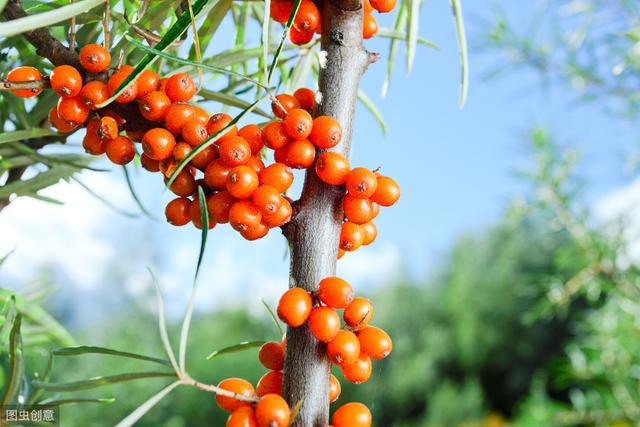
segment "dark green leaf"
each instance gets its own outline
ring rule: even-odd
[[[126,165],[122,166],[128,188],[132,197],[136,203],[141,212],[149,218],[155,220],[153,216],[144,206],[141,201],[134,188]]]
[[[22,316],[19,314],[15,316],[10,334],[9,345],[9,362],[8,377],[6,380],[5,391],[2,397],[1,404],[6,405],[14,402],[19,393],[22,377],[24,370],[24,363],[22,351],[21,326]]]
[[[197,279],[203,258],[206,245],[207,238],[209,227],[209,218],[206,197],[202,186],[198,186],[198,198],[200,207],[201,215],[201,221],[202,225],[201,230],[201,239],[199,252],[194,281]]]
[[[286,24],[285,24],[283,32],[270,67],[268,72],[267,79],[267,85],[269,85],[271,80],[272,75],[278,63],[278,60],[282,52],[283,47],[288,34],[289,29],[291,26],[299,8],[302,0],[295,0],[294,2],[292,11]],[[267,7],[266,3],[264,7]]]
[[[20,130],[11,132],[7,132],[0,134],[0,144],[11,142],[15,142],[38,138],[49,136],[63,136],[52,130],[41,128],[34,128],[27,130]]]

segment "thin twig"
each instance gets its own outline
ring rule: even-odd
[[[108,50],[110,47],[110,1],[108,0],[105,3],[105,9],[103,21],[104,38],[103,43],[103,47]]]
[[[69,40],[69,49],[73,51],[75,51],[76,39],[76,16],[74,15],[71,19],[70,27]],[[70,0],[70,3],[74,3],[75,0]]]

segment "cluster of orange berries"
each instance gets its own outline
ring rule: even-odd
[[[289,38],[291,42],[297,45],[301,45],[309,43],[313,38],[314,34],[321,34],[321,13],[317,2],[313,0],[302,0],[289,31]],[[364,0],[363,31],[363,38],[368,39],[374,36],[378,30],[378,24],[373,15],[374,10],[380,13],[389,13],[395,6],[398,0]],[[270,15],[275,21],[283,24],[287,22],[293,10],[294,4],[294,0],[271,0]]]

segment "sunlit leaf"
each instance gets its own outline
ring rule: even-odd
[[[21,327],[22,316],[18,314],[14,317],[12,329],[10,333],[9,346],[9,361],[8,374],[4,386],[4,393],[1,400],[3,406],[15,401],[19,393],[22,378],[24,370],[24,364],[22,348]]]
[[[146,401],[124,419],[117,424],[116,427],[131,427],[143,416],[174,389],[182,383],[180,381],[176,381],[163,389],[158,393]]]
[[[206,99],[218,102],[225,105],[240,108],[245,109],[251,106],[251,103],[244,100],[235,96],[223,93],[205,89],[204,89],[199,92],[199,95]],[[262,116],[269,119],[273,119],[275,117],[273,115],[268,113],[263,110],[258,108],[254,108],[253,111],[254,113]]]
[[[263,304],[270,316],[274,322],[279,331],[281,336],[285,335],[284,334],[284,331],[277,317],[270,306],[267,303],[264,299],[261,299],[262,304]]]
[[[377,121],[381,128],[382,132],[386,135],[387,132],[386,125],[384,118],[381,113],[373,102],[366,94],[362,89],[360,89],[357,96],[360,102],[364,105]]]
[[[291,12],[288,20],[285,25],[277,48],[267,75],[267,86],[271,85],[270,84],[271,78],[274,71],[278,63],[278,60],[282,52],[285,41],[289,30],[300,6],[302,0],[295,0],[293,3],[293,8]],[[263,38],[263,42],[267,47],[268,43]],[[266,14],[269,20],[268,13],[264,13]],[[266,62],[266,53],[265,55],[265,64]],[[265,9],[267,6],[265,2]]]
[[[0,144],[11,142],[16,142],[45,137],[48,136],[63,136],[55,131],[49,129],[39,128],[33,128],[28,130],[22,130],[10,132],[5,132],[0,134]]]
[[[461,67],[460,105],[462,107],[465,105],[467,96],[468,86],[468,53],[466,35],[461,5],[459,0],[451,0],[452,10],[456,27],[456,34],[458,43]]]
[[[49,383],[38,381],[32,381],[33,386],[39,388],[52,391],[67,392],[76,391],[95,388],[125,382],[134,381],[142,379],[169,377],[175,377],[175,372],[169,372],[150,371],[146,372],[135,372],[106,376],[99,376],[85,380],[63,383]]]
[[[38,405],[63,406],[71,405],[75,404],[92,403],[110,404],[117,400],[114,398],[74,398],[72,399],[49,399],[38,402]]]
[[[167,360],[157,358],[124,351],[115,350],[107,348],[94,346],[73,346],[75,347],[70,347],[55,349],[51,353],[56,356],[74,356],[88,354],[101,354],[134,359],[156,363],[171,367],[171,363]]]
[[[208,360],[210,360],[216,357],[226,354],[239,352],[249,350],[258,347],[262,346],[266,341],[249,341],[247,342],[243,342],[223,348],[219,350],[214,351],[205,358]]]

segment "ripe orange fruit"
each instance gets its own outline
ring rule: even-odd
[[[265,167],[264,163],[260,158],[259,156],[251,156],[245,164],[245,165],[250,167],[251,168],[259,175]]]
[[[231,168],[223,163],[221,159],[215,159],[207,166],[204,173],[204,177],[205,181],[209,187],[222,190],[226,189],[227,177]]]
[[[152,159],[157,160],[163,160],[172,156],[176,141],[174,135],[164,128],[153,128],[145,133],[142,140],[142,149],[145,154]]]
[[[275,120],[271,122],[265,126],[262,132],[264,145],[274,150],[281,148],[287,145],[290,141],[289,135],[286,129],[284,122]]]
[[[195,119],[195,110],[192,105],[184,103],[174,103],[167,107],[164,117],[164,122],[167,129],[177,135],[181,133],[182,128],[189,122]]]
[[[263,366],[268,369],[278,371],[283,369],[284,365],[284,350],[279,342],[271,341],[267,342],[261,346],[258,357]]]
[[[79,96],[74,97],[60,97],[57,104],[57,115],[67,122],[78,124],[82,124],[88,119],[89,109],[85,103],[81,100]]]
[[[116,121],[113,117],[105,116],[100,119],[100,123],[97,132],[98,136],[103,139],[112,139],[116,138],[119,132],[118,129],[118,125]]]
[[[171,185],[170,190],[175,194],[182,197],[186,197],[194,194],[197,190],[195,180],[193,176],[187,169],[183,169],[183,170],[179,172],[174,181]]]
[[[285,224],[290,221],[292,214],[292,208],[291,204],[287,198],[281,197],[281,203],[279,209],[275,212],[271,214],[263,214],[262,217],[263,222],[270,227],[274,227],[281,226]]]
[[[374,9],[381,13],[387,13],[391,11],[395,7],[397,0],[370,0],[370,3],[373,9]]]
[[[317,296],[323,303],[332,308],[338,309],[342,309],[348,306],[353,301],[354,295],[353,289],[349,283],[338,277],[333,276],[331,277],[326,277],[319,282]]]
[[[377,33],[378,29],[378,25],[376,20],[371,13],[365,13],[363,17],[363,38],[368,39],[372,37]]]
[[[262,216],[259,210],[255,207],[251,201],[247,200],[237,200],[231,207],[229,213],[229,221],[231,226],[236,230],[240,232],[246,231],[248,229],[258,227],[261,222]]]
[[[213,161],[217,159],[217,155],[216,148],[212,144],[201,149],[191,160],[190,164],[202,171],[206,170],[206,169]]]
[[[311,297],[307,291],[297,286],[286,291],[282,296],[279,301],[277,309],[277,313],[280,319],[288,325],[292,327],[298,327],[305,323],[309,316],[312,308],[312,301]]]
[[[370,411],[364,404],[357,402],[352,402],[343,405],[334,412],[331,421],[334,427],[370,427],[372,422],[372,416]]]
[[[91,133],[88,130],[87,133],[84,137],[82,143],[83,147],[88,154],[96,155],[100,155],[105,153],[105,143],[95,132]]]
[[[262,131],[259,126],[253,124],[249,124],[244,126],[238,130],[238,135],[246,140],[250,146],[252,155],[257,155],[263,147],[264,143],[263,142]]]
[[[350,221],[348,221],[343,223],[340,236],[340,241],[339,246],[342,250],[349,251],[354,251],[358,249],[362,244],[364,240],[364,233],[361,226]]]
[[[284,119],[288,113],[290,111],[296,108],[300,108],[300,105],[296,98],[288,94],[281,94],[276,96],[278,103],[272,102],[271,106],[274,114],[281,119]]]
[[[185,158],[190,154],[193,149],[188,143],[184,142],[177,142],[173,150],[173,154],[172,154],[174,159],[179,162]]]
[[[265,224],[261,222],[255,226],[242,231],[240,233],[245,239],[251,241],[259,239],[267,235],[270,228]]]
[[[178,73],[171,76],[166,83],[165,88],[165,92],[170,99],[174,102],[187,102],[196,94],[197,89],[191,76],[186,73]]]
[[[327,344],[327,356],[329,357],[330,361],[338,365],[347,365],[355,362],[360,354],[360,343],[357,336],[353,332],[345,330],[340,330],[336,335],[334,339]]]
[[[382,329],[372,326],[366,326],[358,331],[358,339],[360,342],[362,352],[374,359],[382,359],[388,356],[392,350],[392,341],[388,334]]]
[[[195,117],[195,119],[206,127],[208,123],[209,119],[209,115],[207,111],[200,107],[196,105],[194,105]]]
[[[92,110],[96,110],[96,105],[97,105],[105,101],[109,98],[109,93],[107,85],[103,82],[99,80],[94,80],[85,84],[82,88],[80,92],[80,96],[84,103]]]
[[[54,126],[59,132],[64,133],[68,133],[74,130],[78,125],[74,123],[65,121],[64,119],[59,116],[57,110],[57,106],[54,106],[49,112],[48,118],[52,126]]]
[[[391,178],[386,176],[377,176],[377,187],[375,193],[371,196],[371,200],[382,206],[391,206],[399,199],[400,195],[400,188],[398,184]]]
[[[344,183],[349,172],[350,165],[348,159],[342,155],[334,152],[323,152],[318,157],[315,167],[316,174],[322,181],[330,185],[340,185]]]
[[[298,30],[304,32],[311,31],[311,32],[315,31],[320,21],[320,12],[315,3],[311,0],[302,0],[292,25]]]
[[[370,0],[365,0],[364,3],[363,9],[365,13],[370,13],[374,11],[375,10],[372,6]]]
[[[120,165],[124,165],[132,161],[135,155],[135,150],[133,142],[128,138],[124,136],[117,136],[116,138],[105,141],[105,151],[109,159],[114,163]]]
[[[362,198],[370,198],[375,193],[377,186],[377,175],[367,168],[359,167],[351,170],[346,179],[346,189],[353,197]]]
[[[229,166],[236,166],[245,164],[248,161],[252,154],[250,145],[245,139],[239,136],[231,136],[219,142],[219,150],[218,148],[219,156],[223,162]]]
[[[205,125],[201,123],[198,119],[194,118],[183,125],[181,131],[181,135],[184,140],[188,144],[193,147],[197,146],[206,140],[209,136]]]
[[[335,338],[341,327],[339,315],[334,310],[328,307],[317,307],[312,309],[309,318],[309,327],[314,337],[321,342],[329,342]]]
[[[340,142],[342,135],[342,130],[340,125],[334,118],[327,116],[319,116],[314,119],[311,133],[309,137],[310,141],[317,147],[322,149],[326,149],[334,147]]]
[[[332,374],[330,374],[330,388],[329,397],[330,403],[332,403],[338,399],[341,393],[341,386],[339,380]]]
[[[139,105],[140,112],[145,119],[152,121],[159,121],[163,119],[171,103],[171,101],[165,93],[160,91],[152,91],[143,97]]]
[[[282,193],[286,192],[292,184],[294,178],[293,173],[289,167],[282,163],[273,163],[264,169],[259,176],[261,184],[270,186]]]
[[[373,209],[371,200],[367,199],[357,198],[348,193],[343,198],[343,210],[345,218],[354,223],[359,224],[363,224],[369,222],[373,216]]]
[[[187,198],[183,197],[179,197],[167,203],[165,210],[165,214],[167,222],[175,226],[181,226],[185,225],[190,222],[190,207],[191,201]]]
[[[278,211],[282,203],[282,198],[277,190],[273,187],[266,185],[261,185],[253,192],[252,198],[254,205],[265,215],[273,214]]]
[[[238,199],[246,199],[251,197],[259,185],[259,181],[258,176],[253,169],[245,165],[240,165],[231,169],[227,177],[226,187],[231,195]]]
[[[356,361],[350,364],[340,366],[343,374],[346,379],[353,383],[358,384],[365,382],[370,378],[372,370],[372,364],[371,359],[368,355],[360,354]]]
[[[148,94],[158,89],[159,82],[159,78],[158,74],[148,68],[147,70],[142,71],[136,80],[138,88],[137,98],[142,98]]]
[[[10,71],[7,75],[7,81],[15,82],[38,81],[43,79],[38,69],[28,66],[20,66]],[[22,98],[27,98],[39,95],[42,91],[42,89],[20,89],[12,91],[15,95]]]
[[[372,319],[374,311],[373,306],[368,299],[361,297],[356,297],[345,309],[343,313],[343,319],[348,326],[357,330],[358,329],[363,327]]]
[[[259,398],[267,394],[273,394],[282,395],[283,375],[281,371],[270,370],[261,377],[256,386],[256,394]]]
[[[223,129],[229,125],[233,119],[228,114],[222,113],[218,113],[211,116],[207,124],[207,129],[210,136],[212,136]],[[218,143],[224,138],[232,136],[236,136],[238,133],[237,127],[235,125],[231,127],[218,139]]]
[[[203,225],[202,217],[202,213],[200,205],[199,198],[195,197],[194,198],[191,203],[190,208],[190,214],[191,220],[194,226],[199,229],[202,229]],[[209,230],[215,227],[216,223],[212,221],[209,216],[208,226]]]
[[[261,397],[260,401],[257,403],[255,412],[258,425],[258,427],[288,427],[290,418],[290,410],[288,405],[282,397],[276,394],[268,394]]]
[[[119,87],[129,75],[133,72],[134,68],[128,65],[124,65],[121,69],[112,74],[108,81],[108,87],[110,96],[114,95]],[[130,83],[128,85],[125,89],[116,99],[116,103],[127,103],[133,101],[138,96],[138,85],[136,79]]]
[[[302,31],[297,29],[296,27],[292,26],[289,31],[289,35],[290,41],[294,44],[299,45],[303,45],[308,43],[312,40],[314,35],[314,31]]]
[[[278,22],[283,24],[287,22],[291,13],[293,9],[293,2],[289,0],[272,0],[270,7],[270,14],[271,18]]]
[[[255,396],[255,392],[253,386],[246,380],[238,378],[229,378],[221,381],[216,387],[235,393],[240,396],[250,398]],[[251,406],[251,402],[245,401],[230,397],[224,396],[220,394],[216,394],[215,397],[216,402],[220,408],[226,411],[231,412],[243,406]]]
[[[69,65],[61,65],[54,68],[50,76],[50,83],[53,90],[59,95],[63,97],[73,97],[78,96],[82,88],[82,78],[77,69]]]
[[[294,96],[298,101],[301,107],[311,113],[315,105],[315,92],[308,88],[298,88],[294,93]]]
[[[207,206],[211,216],[211,220],[217,223],[225,223],[229,222],[229,212],[231,207],[236,200],[231,194],[226,191],[220,191],[210,196],[207,201]]]
[[[377,228],[373,222],[371,221],[368,222],[361,225],[364,234],[363,245],[368,245],[370,244],[376,239],[377,235]]]
[[[293,141],[283,148],[284,152],[284,163],[291,168],[300,169],[305,169],[311,166],[315,158],[316,151],[314,145],[306,139],[304,140],[297,140]]]
[[[89,44],[81,47],[79,54],[80,65],[87,71],[91,73],[99,73],[106,70],[109,66],[111,61],[111,56],[108,50],[102,46],[97,44]]]
[[[141,164],[143,168],[150,172],[157,172],[160,170],[159,167],[159,161],[152,159],[145,154],[143,153],[140,157]]]
[[[296,108],[289,112],[284,120],[284,123],[286,131],[290,137],[296,140],[302,140],[308,138],[312,130],[313,120],[310,113],[301,108]],[[312,3],[311,0],[308,1]]]
[[[255,412],[253,408],[248,406],[245,406],[235,409],[228,418],[226,423],[226,427],[257,427],[257,422],[255,416]]]

